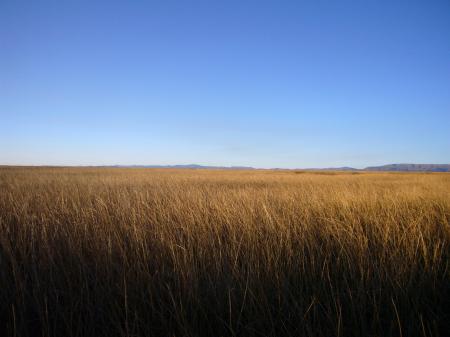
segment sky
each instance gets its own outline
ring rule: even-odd
[[[286,1],[194,1],[46,1],[0,0],[0,165],[73,165],[190,164],[293,168],[351,166],[359,168],[390,163],[450,163],[450,0]]]

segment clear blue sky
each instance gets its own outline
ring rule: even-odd
[[[357,167],[398,162],[421,163],[450,163],[450,0],[298,1],[38,1],[0,0],[0,164],[104,165],[115,164],[172,164],[195,163],[213,165],[249,165],[259,167],[320,167],[350,165]]]

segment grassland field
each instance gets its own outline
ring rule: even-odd
[[[450,336],[450,174],[280,171],[262,170],[196,170],[93,168],[52,168],[0,167],[0,336],[7,336],[281,336]]]

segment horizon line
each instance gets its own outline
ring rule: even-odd
[[[439,164],[435,163],[392,163],[377,165],[371,165],[363,167],[345,166],[308,167],[259,167],[243,165],[231,165],[227,166],[221,165],[209,165],[190,163],[192,164],[106,164],[92,165],[88,164],[84,165],[45,164],[0,164],[0,167],[24,167],[22,168],[30,167],[43,168],[47,167],[52,168],[153,168],[168,169],[172,168],[177,169],[226,169],[233,170],[231,169],[242,170],[337,170],[335,171],[344,170],[363,171],[372,168],[381,168],[391,166],[399,166],[403,165],[418,166],[450,166],[450,163],[443,163]]]

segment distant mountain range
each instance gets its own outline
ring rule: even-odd
[[[387,164],[389,165],[373,166],[362,169],[358,169],[350,167],[321,168],[317,168],[303,169],[306,170],[343,171],[387,171],[410,172],[450,172],[450,164]],[[231,166],[227,167],[223,166],[206,166],[195,164],[188,164],[186,165],[117,165],[113,167],[125,167],[148,168],[162,168],[185,169],[214,169],[223,170],[227,169],[232,170],[252,170],[256,168],[245,166]]]
[[[432,172],[450,172],[450,164],[390,164],[388,165],[368,167],[363,170],[367,171],[409,171]]]
[[[350,167],[336,167],[332,168],[310,169],[305,170],[312,170],[335,171],[368,171],[391,172],[450,172],[450,164],[387,164],[389,165],[375,166],[367,167],[363,169],[358,169]]]

